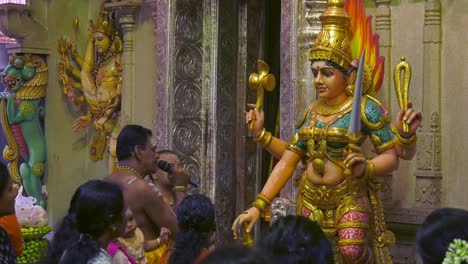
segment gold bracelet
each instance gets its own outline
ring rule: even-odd
[[[259,135],[253,139],[257,142],[264,148],[268,146],[271,142],[272,140],[272,135],[269,131],[268,133],[265,128],[263,128]]]
[[[259,194],[258,193],[257,198],[252,204],[252,206],[260,210],[260,212],[265,213],[270,205],[271,203],[271,201],[265,196],[261,194]]]
[[[417,141],[416,133],[415,133],[408,139],[402,138],[401,135],[397,134],[398,141],[401,146],[408,149],[408,148],[412,148]]]
[[[173,191],[180,191],[185,192],[186,190],[186,186],[175,186],[174,188],[173,186]]]
[[[406,139],[400,136],[398,129],[394,126],[392,126],[392,130],[395,134],[397,137],[397,138],[399,145],[403,147],[408,149],[413,147],[416,142],[417,142],[417,138],[416,133],[413,133],[413,134],[410,138]]]
[[[368,159],[367,164],[363,177],[366,182],[370,179],[374,177],[375,175],[375,165],[369,160]]]
[[[259,134],[259,135],[254,138],[255,141],[257,142],[263,139],[264,135],[266,131],[266,130],[264,127]]]

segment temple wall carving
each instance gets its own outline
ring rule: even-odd
[[[242,113],[246,102],[254,101],[255,95],[245,87],[248,74],[255,70],[255,59],[262,57],[260,36],[259,13],[263,8],[259,1],[239,0],[234,1],[192,0],[144,0],[133,14],[134,21],[122,20],[129,34],[125,46],[128,53],[127,61],[134,79],[127,78],[122,112],[126,115],[125,120],[153,128],[155,139],[160,149],[171,148],[179,153],[193,175],[198,177],[202,185],[201,190],[209,195],[223,211],[219,224],[220,238],[227,238],[230,234],[229,227],[235,213],[250,203],[259,187],[257,149],[243,127]],[[366,4],[373,19],[376,31],[380,34],[381,53],[386,56],[386,75],[379,97],[388,107],[394,119],[398,109],[394,94],[391,71],[402,55],[413,67],[410,97],[418,109],[424,111],[424,124],[418,133],[419,152],[413,162],[401,161],[399,171],[385,178],[388,188],[384,200],[391,228],[397,229],[401,243],[395,254],[402,262],[415,255],[411,242],[415,230],[407,227],[418,225],[432,208],[444,206],[468,208],[468,194],[464,189],[468,184],[468,164],[465,160],[464,150],[468,148],[468,141],[464,133],[468,128],[465,116],[468,111],[468,90],[464,87],[468,80],[468,53],[465,48],[468,38],[465,30],[468,19],[468,4],[463,1],[367,0]],[[281,0],[280,88],[280,138],[289,140],[298,111],[314,99],[307,56],[308,44],[318,27],[317,17],[324,5],[324,0]],[[51,88],[47,97],[46,136],[48,143],[50,209],[51,221],[55,222],[65,213],[72,191],[86,179],[103,177],[106,170],[104,163],[94,163],[87,160],[86,141],[90,138],[88,134],[54,133],[60,129],[69,129],[76,116],[65,110],[61,92],[52,88],[59,82],[56,72],[50,70],[49,81]],[[76,1],[56,0],[47,12],[48,16],[43,22],[48,30],[47,37],[54,40],[63,35],[70,35],[72,19],[75,15],[83,22],[96,13],[99,7],[98,1]],[[295,190],[290,182],[281,195],[294,200]],[[57,64],[57,55],[53,53],[48,57],[48,65]],[[57,43],[44,41],[47,50],[54,50]],[[78,39],[85,39],[87,31],[81,30]],[[38,6],[45,6],[47,1],[33,1]],[[78,43],[79,49],[83,49],[85,43]]]

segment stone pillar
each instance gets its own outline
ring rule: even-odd
[[[118,23],[122,29],[123,50],[122,55],[122,66],[123,70],[122,75],[122,94],[121,113],[120,126],[122,127],[127,124],[134,123],[134,119],[135,111],[134,107],[135,103],[135,95],[137,90],[134,86],[134,71],[135,67],[134,56],[134,34],[136,26],[135,23],[135,16],[136,10],[141,6],[141,0],[120,0],[105,4],[105,8],[115,8],[118,19]]]
[[[17,44],[10,44],[6,46],[9,54],[17,53],[46,54],[50,54],[50,49],[43,44],[48,42],[48,34],[47,30],[43,25],[47,25],[47,5],[43,4],[38,1],[32,1],[31,5],[5,4],[0,4],[0,30],[6,35],[17,40]]]
[[[296,110],[298,98],[297,59],[297,45],[298,1],[282,0],[281,3],[281,45],[281,53],[280,60],[281,64],[280,81],[280,138],[288,141],[292,134],[294,127],[294,121],[297,117],[297,110]],[[293,193],[294,190],[291,179],[281,192],[281,196],[290,199],[296,196]]]
[[[391,30],[391,19],[390,0],[375,0],[377,6],[375,18],[375,32],[379,35],[380,55],[385,57],[384,73],[384,78],[381,89],[377,95],[381,101],[388,109],[391,113],[392,103],[392,93],[393,87],[392,74],[391,49],[392,45]],[[393,205],[392,196],[392,174],[390,174],[382,177],[385,185],[383,192],[382,202],[386,208]]]
[[[318,34],[321,29],[320,15],[326,10],[327,0],[304,0],[302,5],[298,7],[300,14],[304,14],[303,16],[299,16],[298,20],[299,38],[297,60],[297,64],[298,92],[300,96],[298,98],[298,105],[296,105],[296,112],[295,119],[291,121],[295,123],[299,113],[301,113],[310,103],[316,99],[316,95],[312,79],[311,66],[309,59],[309,51],[312,47]]]
[[[441,5],[440,0],[427,0],[425,7],[425,18],[423,39],[424,55],[423,64],[424,68],[423,89],[423,107],[422,111],[429,120],[424,123],[418,134],[419,138],[417,147],[418,151],[417,158],[417,169],[415,173],[416,180],[415,193],[415,206],[421,208],[436,208],[441,206],[441,183],[442,179],[441,156],[441,129],[440,125],[441,107],[441,54],[442,37],[441,28]]]

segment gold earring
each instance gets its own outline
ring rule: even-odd
[[[347,85],[345,89],[345,93],[349,96],[353,96],[354,92],[354,88],[355,88],[353,84],[349,84],[351,85]]]

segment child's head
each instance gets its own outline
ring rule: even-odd
[[[134,217],[133,212],[128,208],[126,211],[125,216],[127,221],[126,223],[126,227],[124,232],[123,235],[124,238],[130,238],[135,236],[135,232],[137,227],[136,221]]]

